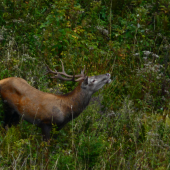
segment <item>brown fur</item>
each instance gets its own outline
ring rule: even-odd
[[[68,94],[64,95],[56,95],[42,92],[29,85],[26,81],[20,78],[13,77],[11,78],[4,79],[0,81],[0,91],[1,97],[4,101],[4,103],[17,112],[23,118],[31,123],[36,124],[41,127],[42,124],[53,124],[53,120],[57,125],[60,130],[72,117],[71,113],[75,113],[74,118],[78,116],[85,106],[80,102],[81,98],[86,97],[80,94],[79,94],[81,90],[81,81],[75,90]],[[64,122],[59,119],[64,119],[66,116],[67,118]],[[82,106],[79,110],[78,106]],[[71,109],[72,106],[72,111]]]

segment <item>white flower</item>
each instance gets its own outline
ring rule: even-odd
[[[144,55],[148,56],[153,52],[148,51],[143,51]]]
[[[158,58],[160,57],[158,55],[153,53],[152,56]]]
[[[139,56],[139,53],[135,53],[135,54],[132,55],[134,56]]]
[[[137,28],[140,28],[141,27],[139,23],[137,24]]]

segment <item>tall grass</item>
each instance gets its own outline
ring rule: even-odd
[[[4,169],[43,169],[46,167],[47,161],[45,160],[46,150],[49,149],[48,166],[49,169],[140,169],[155,169],[159,168],[166,169],[170,166],[169,158],[170,150],[169,151],[170,146],[169,139],[170,135],[169,125],[165,123],[163,117],[154,112],[151,115],[143,112],[136,112],[132,101],[127,98],[124,102],[123,106],[116,112],[105,112],[99,113],[99,110],[96,110],[97,105],[96,103],[90,104],[86,110],[81,114],[79,118],[74,121],[69,123],[66,127],[57,133],[57,137],[53,137],[49,146],[44,142],[42,140],[40,130],[26,122],[24,122],[16,127],[12,127],[6,132],[2,129],[0,134],[1,138],[0,149],[0,166]]]
[[[33,125],[23,121],[18,125],[7,129],[2,128],[4,115],[2,103],[0,101],[0,169],[56,169],[60,170],[70,169],[85,170],[99,169],[106,170],[110,169],[125,170],[130,169],[134,170],[139,169],[161,170],[170,169],[170,131],[169,104],[170,100],[169,85],[170,81],[169,76],[169,27],[169,1],[135,1],[131,2],[127,1],[127,6],[124,8],[120,5],[123,1],[115,8],[113,2],[113,9],[123,9],[117,13],[111,9],[110,2],[103,5],[102,2],[94,1],[84,9],[81,7],[87,5],[80,1],[65,1],[56,1],[51,5],[51,1],[46,3],[39,1],[31,1],[22,4],[23,9],[18,6],[17,2],[7,1],[7,3],[0,3],[3,7],[5,12],[0,12],[0,16],[3,20],[3,26],[0,27],[0,58],[0,80],[7,77],[17,76],[26,79],[29,84],[42,91],[56,93],[65,93],[72,90],[76,85],[71,83],[60,84],[62,82],[51,81],[45,74],[45,62],[60,70],[59,57],[64,61],[69,72],[78,71],[85,63],[89,75],[99,74],[107,72],[111,72],[113,81],[93,96],[91,102],[87,108],[78,118],[70,122],[60,131],[54,126],[51,134],[52,138],[49,145],[45,142],[43,142],[40,129]],[[14,10],[6,11],[13,2]],[[36,5],[36,10],[32,10],[32,5]],[[17,16],[24,17],[18,20]]]

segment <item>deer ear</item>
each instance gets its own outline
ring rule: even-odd
[[[84,84],[87,85],[88,83],[88,76],[86,76],[86,78],[84,80]]]

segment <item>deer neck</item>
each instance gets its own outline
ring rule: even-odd
[[[67,95],[67,108],[70,108],[69,111],[70,116],[73,116],[73,118],[77,117],[86,107],[88,105],[92,95],[88,90],[81,88],[81,83],[79,83],[79,85],[71,92],[65,95],[66,97]]]

